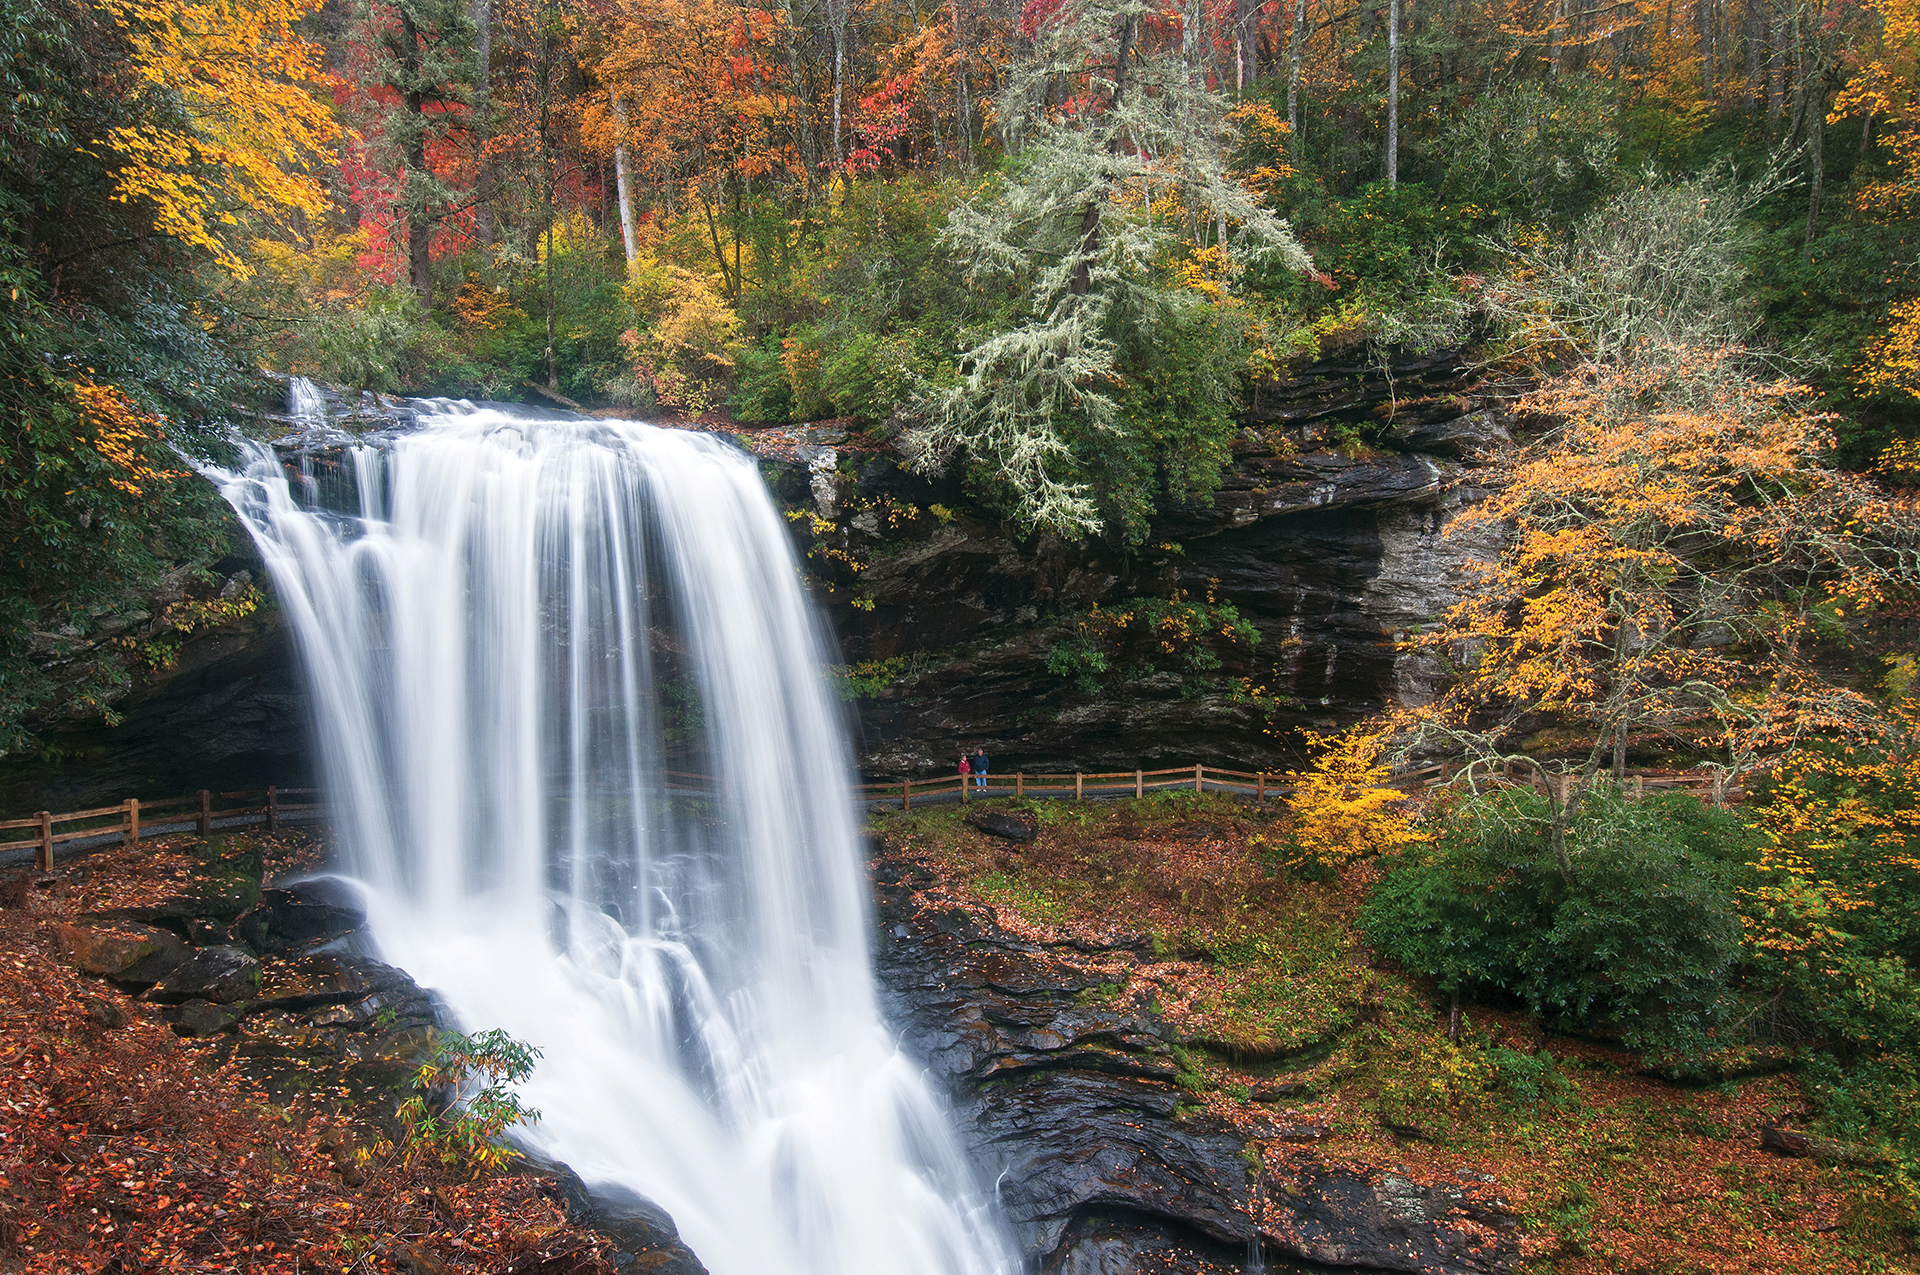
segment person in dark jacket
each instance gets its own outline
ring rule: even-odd
[[[989,759],[983,748],[978,748],[972,759],[972,772],[975,777],[975,784],[978,789],[985,789],[989,765]]]

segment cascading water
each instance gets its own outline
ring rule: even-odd
[[[325,397],[314,382],[305,377],[295,376],[289,381],[289,415],[300,420],[310,422],[325,422],[327,413]]]
[[[337,837],[353,873],[369,887],[372,929],[383,955],[444,994],[468,1027],[500,1027],[545,1051],[525,1096],[543,1115],[526,1139],[594,1184],[620,1184],[660,1203],[713,1275],[985,1275],[1014,1268],[996,1211],[977,1188],[941,1105],[893,1043],[876,1005],[847,751],[822,673],[823,649],[785,532],[751,461],[713,438],[630,423],[552,419],[446,403],[416,430],[349,451],[359,509],[333,512],[297,500],[274,453],[254,445],[241,471],[214,475],[259,545],[298,637],[313,694]]]

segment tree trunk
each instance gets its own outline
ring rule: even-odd
[[[1400,63],[1401,0],[1389,0],[1388,53],[1388,99],[1386,147],[1386,178],[1390,184],[1397,184],[1398,165]]]
[[[405,86],[400,97],[407,116],[405,156],[407,171],[403,187],[403,203],[407,220],[409,281],[425,310],[432,307],[430,256],[432,222],[428,205],[430,175],[427,168],[425,142],[425,100],[420,33],[411,10],[404,4],[397,6],[403,46],[398,54]]]
[[[1777,136],[1785,108],[1785,21],[1779,0],[1773,0],[1769,7],[1767,26],[1768,46],[1766,68],[1766,114],[1768,135],[1770,139]]]
[[[558,391],[555,333],[555,316],[556,302],[554,276],[554,236],[555,218],[553,214],[552,193],[548,190],[546,235],[547,243],[545,266],[546,304],[545,310],[547,381],[549,391]]]
[[[1571,886],[1574,880],[1571,865],[1568,838],[1572,821],[1581,798],[1580,790],[1576,789],[1571,774],[1548,775],[1548,781],[1551,836],[1551,849],[1557,871],[1565,884]]]
[[[833,74],[831,120],[831,141],[836,169],[844,166],[845,157],[842,148],[842,132],[846,39],[848,20],[847,0],[828,0],[829,25],[833,44]]]
[[[491,201],[493,189],[493,166],[486,152],[491,136],[490,100],[490,0],[471,0],[471,14],[475,30],[475,64],[470,118],[475,140],[476,165],[474,214],[476,241],[482,249],[491,245],[495,232]]]
[[[1809,203],[1804,242],[1810,246],[1816,234],[1824,187],[1824,156],[1823,151],[1826,110],[1824,100],[1824,76],[1816,53],[1814,64],[1806,68],[1805,91],[1807,100],[1804,110],[1805,125],[1807,132],[1807,157],[1809,184]]]
[[[422,190],[407,200],[409,273],[409,281],[418,296],[423,309],[430,309],[433,301],[430,265],[432,223],[425,200],[425,194]],[[410,185],[416,175],[424,176],[427,172],[423,134],[418,134],[409,144],[407,151]],[[409,109],[418,113],[419,105],[416,95],[408,95]]]
[[[1236,94],[1243,94],[1248,83],[1257,77],[1257,67],[1253,66],[1254,58],[1253,30],[1258,12],[1257,0],[1235,0]]]
[[[1713,0],[1699,0],[1696,11],[1697,15],[1698,37],[1702,63],[1702,83],[1703,95],[1709,104],[1717,105],[1716,78],[1717,48],[1715,33]]]
[[[619,94],[612,93],[612,107],[620,133],[614,150],[617,194],[626,261],[630,269],[637,259],[637,243],[632,207],[630,179],[626,141],[627,115]]]
[[[1289,126],[1289,143],[1296,166],[1301,161],[1303,142],[1300,115],[1300,90],[1303,68],[1303,49],[1305,37],[1306,0],[1294,0],[1293,14],[1288,45],[1288,67],[1287,111]]]
[[[797,96],[794,117],[799,144],[801,164],[807,189],[811,192],[811,180],[818,172],[818,153],[817,140],[813,132],[809,108],[805,96]],[[797,20],[791,0],[783,0],[786,23],[786,55],[791,82],[797,85],[803,82],[796,36],[802,29]]]
[[[1100,204],[1098,197],[1083,210],[1081,229],[1080,259],[1076,264],[1069,290],[1073,296],[1086,296],[1090,290],[1092,260],[1099,250],[1100,232]],[[1124,23],[1116,55],[1113,96],[1108,109],[1116,112],[1123,101],[1127,86],[1128,70],[1135,33],[1136,18],[1129,16]]]
[[[971,168],[973,137],[971,129],[972,114],[968,68],[969,52],[965,36],[965,29],[957,0],[951,0],[951,10],[956,53],[956,88],[959,117],[956,122],[963,165]]]

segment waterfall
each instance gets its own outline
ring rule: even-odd
[[[314,382],[305,377],[295,376],[289,381],[289,415],[300,420],[324,422],[327,414],[325,398]]]
[[[298,499],[272,451],[251,445],[240,471],[212,473],[261,549],[298,641],[312,693],[336,836],[348,870],[369,889],[371,930],[383,956],[442,993],[468,1029],[502,1028],[545,1052],[523,1096],[543,1114],[524,1139],[594,1184],[625,1186],[661,1204],[713,1275],[986,1275],[1014,1269],[1003,1227],[960,1150],[945,1107],[897,1047],[878,1010],[869,957],[869,903],[854,814],[849,753],[823,674],[824,647],[785,530],[751,459],[715,438],[634,423],[559,419],[444,402],[430,407],[417,430],[349,450],[359,508],[327,510]]]

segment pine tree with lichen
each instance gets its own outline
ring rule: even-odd
[[[998,110],[1010,155],[1005,178],[953,213],[945,237],[967,256],[970,283],[1019,298],[1007,323],[981,335],[961,359],[961,380],[927,400],[924,423],[904,439],[909,455],[921,470],[937,469],[961,451],[1005,494],[1016,518],[1031,526],[1078,537],[1117,519],[1137,539],[1151,511],[1150,479],[1176,500],[1200,496],[1218,483],[1236,390],[1238,321],[1221,302],[1248,266],[1270,262],[1305,271],[1310,260],[1286,224],[1229,172],[1228,156],[1236,135],[1225,98],[1206,87],[1197,43],[1204,18],[1195,2],[1173,24],[1142,0],[1032,0],[1020,19],[1029,54],[1012,68]],[[1194,354],[1177,391],[1201,406],[1150,422],[1124,399],[1142,361],[1129,355],[1177,347]],[[1197,415],[1213,428],[1166,431],[1164,425]]]

